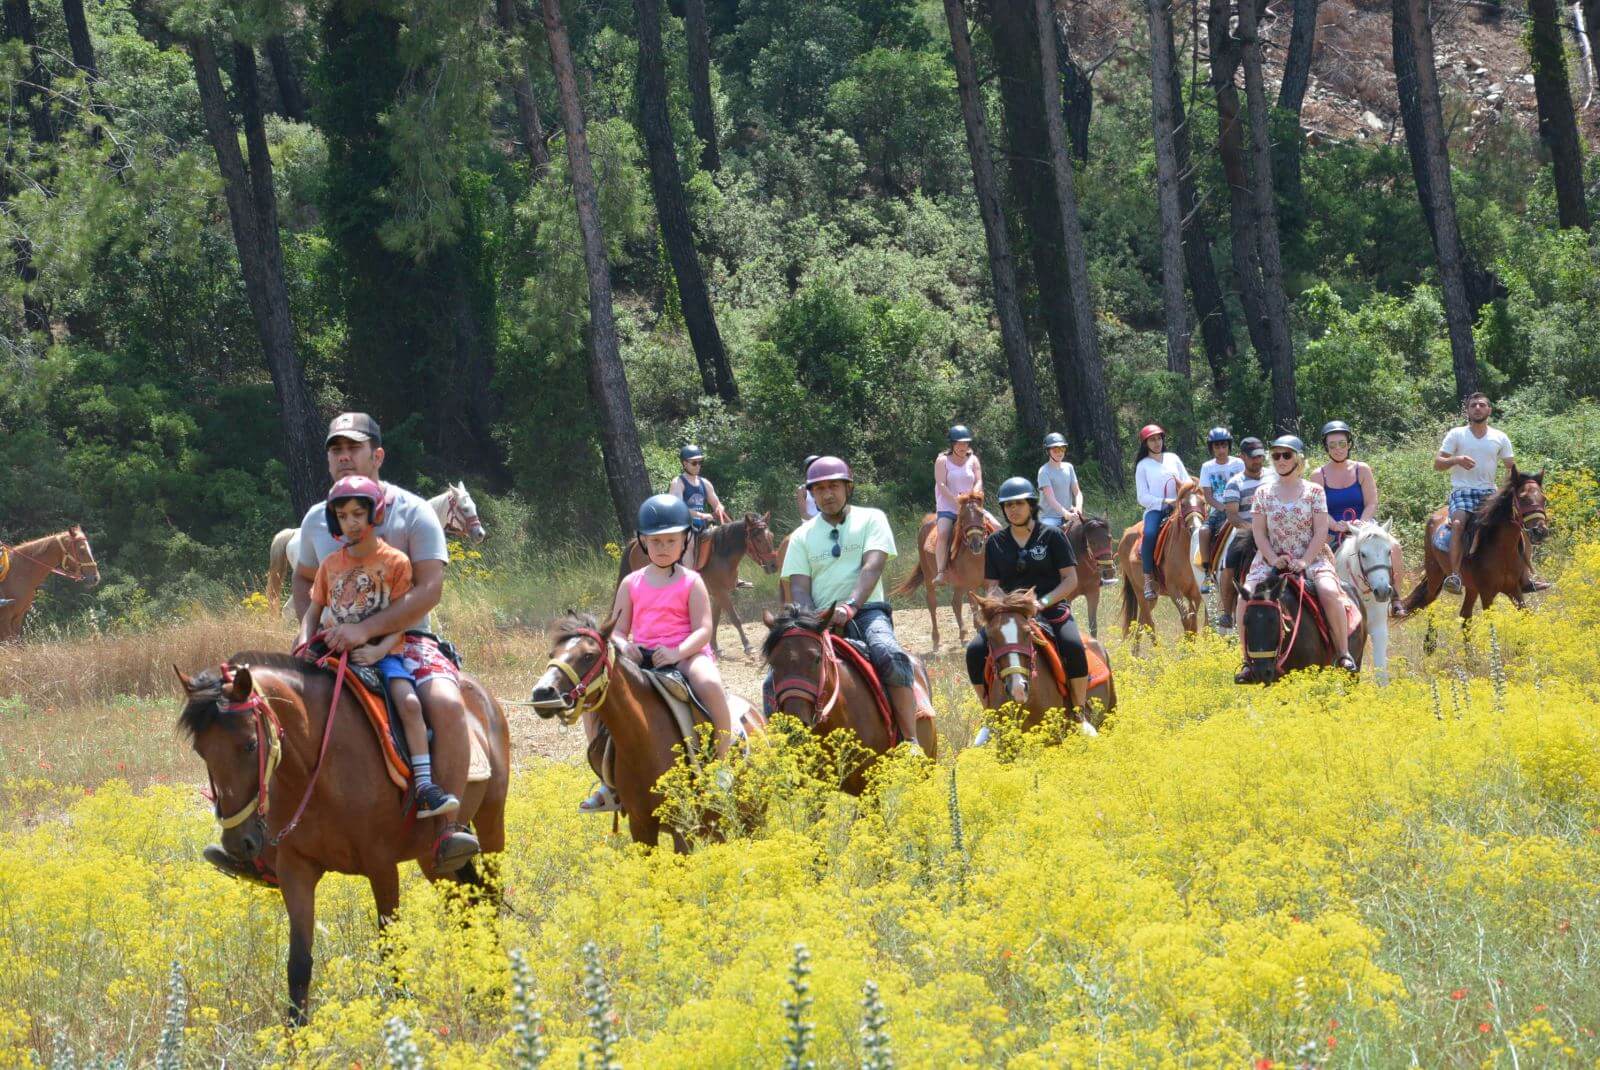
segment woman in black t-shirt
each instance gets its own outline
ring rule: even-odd
[[[1032,589],[1038,602],[1038,621],[1052,636],[1069,680],[1073,703],[1080,709],[1086,704],[1088,677],[1087,658],[1079,630],[1070,613],[1070,603],[1077,590],[1076,558],[1069,542],[1059,529],[1039,523],[1039,495],[1030,480],[1015,476],[1002,484],[998,498],[1008,526],[988,537],[985,548],[985,578],[989,595]],[[986,634],[981,626],[965,650],[969,680],[976,690],[981,705],[985,700],[984,676],[989,647]]]

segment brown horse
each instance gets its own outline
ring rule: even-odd
[[[725,611],[736,626],[745,655],[752,652],[733,601],[732,593],[738,582],[738,565],[747,554],[768,574],[776,573],[781,559],[774,550],[769,513],[762,515],[748,513],[740,520],[710,528],[700,534],[698,540],[697,563],[683,562],[701,573],[711,601],[713,617],[712,651],[720,656],[716,631],[722,615]],[[618,583],[630,573],[648,564],[648,557],[639,539],[635,538],[630,544],[618,577]]]
[[[874,698],[872,687],[850,658],[837,652],[836,645],[846,642],[828,630],[832,607],[810,612],[791,604],[776,618],[769,612],[763,616],[769,630],[762,651],[771,671],[773,710],[796,717],[820,738],[844,729],[853,732],[863,746],[875,755],[885,753],[898,742],[898,734],[885,719]],[[936,757],[937,735],[932,717],[919,715],[916,723],[917,741],[929,759]],[[860,795],[865,788],[870,759],[845,776],[839,787],[848,794]],[[918,686],[925,695],[930,693],[926,672],[918,659],[911,658]]]
[[[1246,667],[1236,678],[1236,682],[1270,684],[1288,672],[1314,666],[1333,666],[1336,660],[1335,649],[1324,628],[1347,627],[1345,620],[1324,621],[1314,585],[1307,583],[1301,574],[1272,570],[1257,587],[1254,596],[1244,603],[1240,632],[1244,642]],[[1365,621],[1349,635],[1349,649],[1359,671],[1366,641]]]
[[[178,670],[187,700],[178,722],[207,766],[225,851],[237,859],[255,863],[268,848],[275,849],[274,865],[289,920],[290,947],[287,967],[291,1023],[306,1022],[315,922],[315,890],[322,875],[328,871],[364,875],[370,883],[381,926],[399,907],[399,864],[414,859],[428,878],[434,880],[433,851],[448,819],[408,819],[404,796],[392,783],[371,724],[346,686],[332,712],[334,675],[288,654],[250,652],[236,655],[218,673],[209,671],[192,678]],[[498,704],[475,679],[462,675],[461,688],[471,730],[489,757],[489,779],[468,783],[453,821],[471,822],[484,852],[496,853],[504,849],[504,813],[509,777],[510,739],[508,724]],[[450,876],[468,886],[482,886],[482,879],[471,861]]]
[[[1157,578],[1158,599],[1147,600],[1142,597],[1143,581],[1140,548],[1143,525],[1137,522],[1126,529],[1120,541],[1117,556],[1122,576],[1122,620],[1125,638],[1136,621],[1155,639],[1153,611],[1162,593],[1171,598],[1178,610],[1186,633],[1195,634],[1199,629],[1202,600],[1200,573],[1194,561],[1207,508],[1197,482],[1191,481],[1178,488],[1176,509],[1165,523],[1166,534],[1164,544],[1158,541]]]
[[[1086,599],[1086,615],[1090,636],[1097,636],[1097,621],[1101,587],[1115,582],[1115,568],[1116,552],[1112,542],[1110,525],[1106,517],[1069,515],[1062,528],[1072,548],[1077,562],[1078,594]]]
[[[610,734],[615,746],[614,789],[627,816],[632,840],[654,847],[658,844],[661,824],[657,811],[663,800],[655,784],[679,759],[673,748],[683,740],[673,714],[640,667],[627,657],[619,656],[610,639],[617,620],[615,616],[599,627],[591,616],[572,614],[554,623],[550,657],[529,698],[537,715],[575,725],[584,712],[594,712]],[[742,720],[747,733],[765,727],[746,701],[730,694],[728,698],[731,715]],[[687,851],[687,843],[674,832],[676,850]],[[591,763],[598,763],[599,754],[591,754]]]
[[[971,594],[977,625],[985,631],[989,649],[989,667],[984,706],[992,710],[1011,700],[1028,710],[1021,726],[1026,730],[1039,724],[1049,709],[1067,709],[1086,734],[1093,735],[1116,703],[1114,681],[1109,674],[1099,683],[1094,682],[1092,661],[1088,709],[1076,709],[1068,694],[1064,694],[1047,659],[1035,645],[1033,628],[1038,606],[1032,591],[1020,591],[994,598]],[[1103,647],[1091,637],[1084,644],[1109,668],[1109,662]]]
[[[963,608],[968,593],[983,586],[984,571],[984,544],[993,529],[984,510],[984,495],[976,490],[959,496],[957,517],[950,542],[951,559],[944,575],[951,589],[951,606],[957,625],[959,639],[965,643],[966,635]],[[917,567],[892,591],[893,595],[906,595],[923,583],[931,625],[933,649],[937,650],[940,644],[937,610],[938,593],[931,580],[939,570],[935,561],[936,519],[932,513],[923,518],[918,537],[919,558]]]
[[[1498,595],[1505,594],[1520,608],[1524,605],[1524,585],[1531,575],[1532,546],[1543,542],[1549,533],[1542,470],[1534,474],[1522,473],[1512,464],[1505,483],[1469,518],[1461,533],[1466,542],[1461,571],[1464,590],[1461,618],[1470,618],[1479,599],[1486,610]],[[1439,550],[1433,540],[1441,525],[1449,523],[1444,508],[1434,512],[1427,521],[1425,545],[1425,575],[1403,604],[1408,615],[1428,606],[1438,597],[1449,569],[1449,552]]]
[[[35,598],[37,590],[52,573],[76,581],[87,581],[91,588],[100,582],[100,573],[87,537],[77,524],[67,530],[13,547],[0,546],[0,598],[11,599],[10,604],[0,606],[0,641],[14,639],[21,635],[23,621]]]

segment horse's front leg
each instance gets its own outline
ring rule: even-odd
[[[313,949],[315,922],[315,890],[321,875],[321,868],[297,856],[280,853],[278,870],[281,890],[289,920],[290,934],[287,967],[287,980],[290,1000],[289,1019],[291,1026],[302,1026],[308,1021],[309,988],[313,967]]]
[[[940,645],[939,627],[937,617],[937,590],[931,579],[933,572],[932,559],[924,555],[921,565],[924,571],[924,575],[927,581],[924,585],[925,596],[930,619],[932,650],[937,651]]]
[[[1388,604],[1373,602],[1365,607],[1367,614],[1367,633],[1372,644],[1373,661],[1377,683],[1382,687],[1389,683],[1388,662],[1389,621]]]
[[[743,625],[736,608],[732,592],[728,591],[723,597],[726,610],[736,629],[745,655],[750,655],[752,651],[750,644],[743,630]]]
[[[1097,638],[1097,627],[1098,607],[1100,598],[1099,577],[1097,573],[1091,585],[1085,587],[1086,616],[1091,637]]]
[[[963,602],[967,590],[952,583],[952,599],[951,604],[958,631],[958,642],[964,644],[966,640],[966,633],[963,612]]]

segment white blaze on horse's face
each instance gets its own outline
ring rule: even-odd
[[[463,483],[458,483],[450,488],[462,518],[468,536],[475,543],[482,543],[486,538],[487,532],[478,515],[478,511],[473,499]]]
[[[1391,600],[1394,594],[1389,538],[1382,528],[1371,527],[1362,531],[1357,538],[1358,565],[1377,602],[1385,603]]]
[[[1014,648],[1006,655],[1006,668],[1023,668],[1021,656],[1015,648],[1021,641],[1020,617],[1012,615],[1006,615],[998,626],[1003,645]],[[1007,675],[1007,687],[1012,700],[1020,704],[1026,703],[1028,691],[1026,677],[1022,672]]]

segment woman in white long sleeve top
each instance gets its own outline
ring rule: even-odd
[[[1172,511],[1178,490],[1190,477],[1181,459],[1174,454],[1164,452],[1165,431],[1158,425],[1150,424],[1141,429],[1135,476],[1138,502],[1145,511],[1141,558],[1144,580],[1143,596],[1147,601],[1156,599],[1155,577],[1156,569],[1155,553],[1157,537],[1162,523]]]

